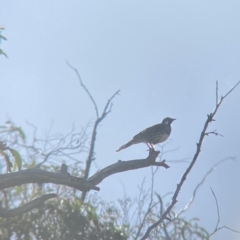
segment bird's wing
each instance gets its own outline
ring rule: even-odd
[[[152,133],[154,133],[156,128],[157,128],[162,124],[157,124],[155,125],[154,125],[145,129],[139,133],[134,136],[133,138],[136,142],[138,139],[142,139],[146,137],[144,136],[152,135]]]

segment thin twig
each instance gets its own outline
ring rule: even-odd
[[[231,89],[230,90],[229,92],[222,97],[222,99],[226,98],[240,83],[240,81],[238,81],[236,85]]]
[[[162,215],[164,211],[163,201],[160,195],[155,192],[156,195],[160,203],[160,214],[162,217]],[[163,223],[163,229],[166,239],[167,240],[171,240],[171,239],[167,230],[167,228],[166,224]]]
[[[136,235],[134,239],[136,239],[134,240],[138,239],[142,229],[145,223],[145,220],[150,212],[152,208],[153,199],[153,195],[154,181],[154,176],[153,167],[151,167],[152,176],[151,181],[151,188],[150,201],[148,205],[148,208],[144,215],[142,219]]]
[[[214,131],[204,133],[206,134],[204,135],[208,136],[212,134],[216,136],[218,136],[225,137],[223,135],[216,132],[218,130],[214,130]]]
[[[112,105],[111,101],[112,101],[114,97],[120,93],[120,90],[119,90],[115,92],[110,98],[107,102],[107,104],[106,104],[101,116],[99,119],[101,119],[100,121],[109,113],[111,112]],[[109,104],[111,103],[111,105]],[[110,105],[110,108],[109,106]]]
[[[218,203],[217,198],[212,188],[210,188],[214,197],[216,203],[217,211],[218,218],[215,229],[214,230],[209,236],[209,238],[219,231],[223,229],[224,228],[225,228],[231,231],[236,233],[240,233],[240,231],[235,230],[226,226],[218,227],[220,222],[220,213]]]
[[[78,70],[71,65],[70,64],[68,61],[66,61],[67,65],[75,72],[79,80],[81,87],[83,87],[83,88],[88,95],[92,102],[94,106],[96,114],[96,117],[99,118],[98,108],[96,103],[91,94],[84,84],[83,83],[83,82],[79,73]]]
[[[231,231],[236,233],[240,233],[240,231],[236,230],[233,229],[226,226],[223,226],[218,229],[219,230],[220,230],[224,228],[225,228]]]
[[[213,172],[213,169],[214,171],[216,167],[226,161],[230,160],[234,160],[234,158],[232,157],[228,158],[223,159],[212,166],[204,176],[200,182],[198,183],[193,192],[193,194],[190,200],[182,210],[180,210],[180,212],[176,214],[176,217],[178,217],[187,210],[191,206],[194,201],[199,188],[201,187],[206,180],[209,175]]]
[[[217,198],[212,188],[210,186],[210,188],[215,200],[217,209],[217,214],[218,218],[214,232],[217,231],[219,223],[220,223],[220,215],[218,203]]]

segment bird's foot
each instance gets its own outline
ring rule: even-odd
[[[149,148],[148,152],[149,150],[149,156],[148,157],[149,161],[154,162],[156,161],[156,159],[160,153],[160,151],[155,151],[155,149],[153,148]]]

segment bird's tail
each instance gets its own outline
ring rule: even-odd
[[[119,151],[128,147],[136,143],[132,140],[128,142],[122,146],[117,149],[116,152],[120,152]]]

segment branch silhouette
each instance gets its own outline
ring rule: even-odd
[[[88,89],[84,84],[79,73],[77,69],[72,66],[67,62],[67,64],[76,74],[79,80],[81,86],[88,95],[94,106],[96,114],[96,119],[93,127],[90,144],[89,152],[88,156],[86,160],[86,165],[84,173],[84,179],[87,179],[89,175],[92,162],[94,159],[94,149],[96,140],[97,130],[99,124],[111,111],[112,105],[112,100],[113,100],[115,96],[119,94],[120,90],[116,91],[110,98],[107,102],[101,115],[100,117],[99,115],[99,111],[96,103],[92,95]],[[86,192],[83,192],[82,195],[81,199],[84,201],[86,197]]]
[[[217,211],[217,222],[214,230],[210,235],[209,237],[211,237],[216,233],[224,228],[225,228],[231,231],[236,233],[240,233],[240,231],[235,230],[226,226],[219,227],[220,221],[220,212],[217,198],[212,188],[210,188],[215,200]]]
[[[99,183],[104,179],[109,176],[113,174],[119,173],[121,172],[143,168],[151,166],[161,166],[167,169],[169,166],[164,162],[166,161],[156,162],[156,158],[157,158],[160,152],[152,149],[149,151],[149,155],[146,159],[142,159],[123,161],[119,160],[118,162],[107,167],[99,171],[89,178],[88,179],[87,181],[94,185],[98,184]]]
[[[216,114],[219,108],[223,101],[240,83],[240,81],[239,81],[223,96],[222,96],[219,102],[216,102],[216,104],[215,108],[213,112],[207,115],[207,120],[205,121],[203,129],[200,135],[200,136],[199,140],[197,144],[197,148],[194,156],[190,164],[182,176],[182,177],[179,183],[178,183],[172,199],[172,201],[166,210],[162,215],[159,220],[154,223],[150,226],[148,228],[141,240],[147,239],[151,231],[155,228],[167,218],[167,216],[177,202],[177,198],[182,187],[188,175],[196,162],[201,151],[201,147],[203,143],[203,141],[206,135],[209,124],[213,121],[215,121],[213,118]],[[216,86],[216,92],[218,92],[218,83]],[[216,93],[216,99],[218,99],[218,93]]]

